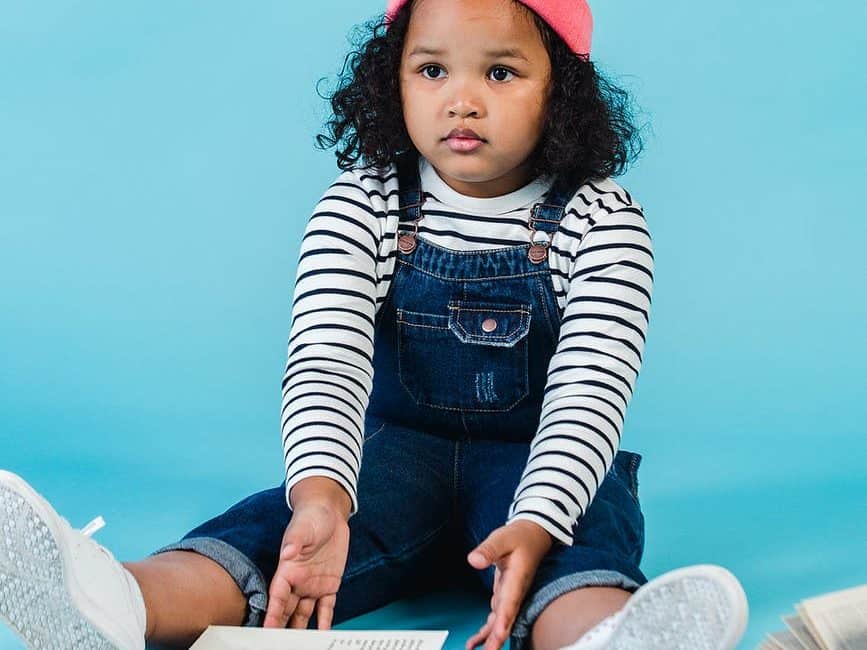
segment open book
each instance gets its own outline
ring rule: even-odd
[[[403,630],[371,631],[333,630],[326,631],[291,629],[271,629],[244,627],[216,626],[211,625],[194,643],[190,650],[248,650],[252,648],[259,650],[441,650],[448,632],[444,630],[435,631]]]
[[[795,605],[797,613],[781,617],[788,628],[768,635],[758,650],[867,650],[867,584],[859,586],[829,593],[801,601]]]

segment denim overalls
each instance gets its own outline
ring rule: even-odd
[[[477,571],[468,565],[465,556],[493,530],[504,525],[538,425],[549,362],[557,345],[560,317],[547,260],[535,264],[528,258],[528,244],[491,250],[457,251],[439,247],[417,236],[413,252],[398,252],[391,288],[375,320],[373,388],[366,413],[362,463],[358,484],[359,511],[349,520],[350,542],[347,564],[335,602],[334,625],[423,589],[447,584],[478,588],[491,594],[495,568]],[[642,455],[621,449],[589,508],[572,531],[573,546],[555,543],[539,567],[512,630],[511,650],[526,648],[532,622],[554,598],[583,586],[616,586],[633,592],[647,580],[639,568],[644,545],[644,518],[637,499],[637,471]],[[185,535],[181,541],[153,552],[187,549],[204,554],[227,568],[249,601],[246,625],[261,626],[284,532],[291,515],[285,503],[285,484],[250,496]],[[407,232],[424,212],[416,155],[403,155],[398,161],[402,232]],[[558,180],[538,207],[536,228],[552,235],[577,187]]]

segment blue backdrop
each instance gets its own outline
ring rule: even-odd
[[[338,172],[333,154],[313,149],[313,137],[328,113],[314,83],[340,70],[352,25],[383,10],[378,1],[173,3],[54,0],[0,5],[0,443],[0,466],[23,474],[77,527],[102,513],[109,525],[96,536],[122,559],[138,559],[249,493],[281,482],[279,407],[292,287],[301,233],[315,202]],[[846,0],[829,5],[801,0],[641,3],[612,0],[595,3],[595,57],[601,68],[634,93],[648,126],[644,158],[620,181],[644,206],[655,243],[656,284],[646,358],[624,431],[623,447],[642,453],[641,496],[648,524],[644,571],[650,577],[684,564],[720,563],[741,577],[750,601],[752,618],[742,647],[753,647],[800,598],[867,582],[867,477],[863,461],[867,448],[865,219],[860,193],[867,165],[864,3]],[[485,618],[485,603],[473,600],[471,616],[446,597],[426,603],[398,603],[355,624],[450,628],[450,648],[458,648]],[[0,647],[19,647],[9,632],[0,629]]]

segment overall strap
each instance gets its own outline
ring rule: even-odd
[[[565,208],[583,182],[569,179],[558,176],[543,202],[536,203],[532,208],[529,224],[530,230],[542,230],[550,235],[557,231],[559,224],[565,213]]]
[[[418,152],[411,150],[398,155],[395,162],[398,174],[399,202],[401,212],[405,212],[411,221],[415,221],[421,218],[421,211],[420,207],[424,201],[418,167]]]

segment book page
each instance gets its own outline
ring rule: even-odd
[[[784,621],[794,635],[806,650],[822,650],[818,643],[816,643],[803,620],[797,614],[783,617]]]
[[[816,643],[820,646],[821,650],[828,650],[828,647],[820,636],[818,631],[815,626],[813,621],[809,617],[802,605],[798,602],[795,606],[801,620],[807,628],[809,633]]]
[[[828,650],[860,650],[867,647],[867,584],[839,591],[800,601],[798,610],[808,627],[820,643]]]
[[[282,629],[222,626],[209,626],[189,650],[247,650],[252,647],[261,650],[442,650],[448,631],[392,630],[385,631],[319,630]]]
[[[768,635],[768,643],[772,644],[775,650],[804,650],[804,647],[792,633],[788,630],[780,630]]]

